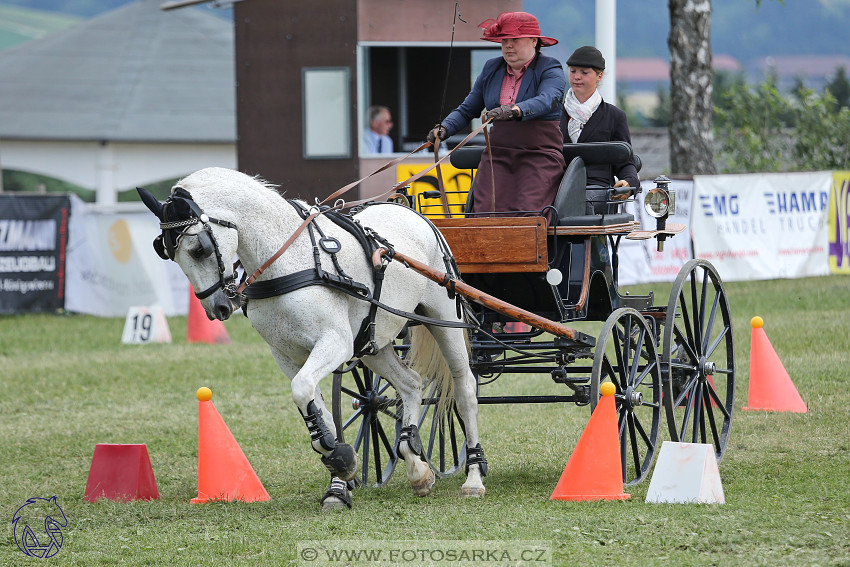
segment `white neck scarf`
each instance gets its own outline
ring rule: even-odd
[[[569,89],[565,97],[564,103],[564,107],[567,113],[570,118],[568,124],[568,134],[572,142],[577,142],[582,129],[600,104],[602,100],[598,90],[595,90],[591,96],[583,103],[579,102],[572,89]]]

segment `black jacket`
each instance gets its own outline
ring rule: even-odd
[[[585,125],[578,139],[578,143],[590,142],[623,141],[632,144],[626,115],[624,111],[613,105],[607,103],[603,100]],[[616,166],[597,165],[586,167],[588,187],[593,185],[609,187],[613,185],[615,174],[618,179],[625,179],[631,187],[639,187],[639,179],[636,165],[633,162]],[[569,115],[563,110],[560,123],[566,145],[571,142],[568,132],[568,125]]]

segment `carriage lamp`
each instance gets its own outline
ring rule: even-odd
[[[650,216],[656,218],[656,230],[657,250],[661,253],[667,234],[664,232],[666,227],[666,221],[669,215],[675,213],[675,192],[669,189],[670,179],[664,176],[659,176],[654,180],[656,186],[648,191],[645,197],[644,202],[645,209]]]
[[[675,192],[669,189],[670,179],[663,176],[655,178],[656,187],[649,190],[645,197],[644,202],[645,209],[649,215],[658,219],[664,218],[666,220],[667,217],[675,212]]]

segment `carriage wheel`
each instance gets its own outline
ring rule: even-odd
[[[727,297],[721,280],[713,265],[705,260],[695,259],[683,266],[674,283],[667,309],[664,330],[661,360],[664,383],[664,402],[671,439],[675,441],[712,444],[718,461],[723,457],[728,439],[733,410],[735,369],[732,324]]]
[[[386,379],[376,374],[366,366],[358,363],[348,371],[333,374],[332,409],[338,440],[345,441],[345,434],[359,456],[361,469],[356,478],[361,487],[382,486],[388,482],[398,462],[396,447],[401,428],[402,404],[395,390]]]
[[[432,382],[423,396],[423,404],[418,423],[419,431],[426,457],[432,469],[439,478],[447,477],[455,474],[464,467],[466,460],[466,439],[464,425],[453,403],[450,410],[438,415],[437,403],[439,396],[436,382]]]
[[[590,386],[591,410],[595,409],[600,396],[600,384],[608,379],[616,386],[615,399],[618,417],[618,425],[623,482],[627,485],[634,485],[643,480],[648,472],[656,452],[661,414],[661,371],[652,330],[642,315],[632,308],[621,308],[613,312],[605,322],[595,349]]]

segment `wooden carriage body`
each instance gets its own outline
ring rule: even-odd
[[[506,213],[488,213],[470,214],[463,218],[439,218],[436,214],[432,220],[447,240],[464,280],[471,285],[512,304],[550,319],[563,322],[579,320],[605,320],[614,310],[626,306],[646,311],[652,303],[652,296],[624,296],[619,293],[617,272],[619,243],[623,236],[640,229],[640,225],[631,214],[622,213],[610,198],[606,214],[587,214],[585,165],[612,165],[634,160],[631,147],[623,141],[564,145],[564,154],[569,164],[562,180],[549,217],[555,219],[551,224],[542,216],[512,216]],[[452,156],[452,164],[459,169],[476,168],[483,148],[463,148]],[[425,214],[436,212],[432,204],[419,208]],[[500,319],[500,314],[488,313],[484,319]]]
[[[600,383],[614,382],[620,437],[622,474],[626,485],[645,479],[659,445],[661,416],[665,414],[670,440],[711,443],[719,460],[725,452],[733,410],[735,363],[730,311],[723,284],[713,266],[705,260],[691,260],[679,272],[666,303],[654,306],[654,294],[621,294],[618,282],[618,249],[623,236],[645,238],[664,232],[668,236],[685,229],[683,225],[669,231],[644,231],[631,214],[620,212],[616,189],[608,187],[600,210],[599,202],[588,204],[585,165],[615,164],[637,159],[628,144],[621,142],[564,145],[567,167],[552,207],[526,214],[487,213],[445,217],[438,192],[428,191],[410,199],[417,210],[429,217],[447,240],[464,285],[501,301],[499,310],[470,301],[470,366],[478,381],[478,404],[569,403],[594,409],[600,397]],[[361,484],[387,483],[398,458],[388,440],[398,425],[388,410],[399,405],[388,393],[388,383],[358,363],[334,376],[333,408],[340,438],[346,428],[357,427],[355,443],[364,456]],[[438,392],[425,391],[419,427],[428,460],[438,476],[448,476],[462,469],[466,458],[462,423],[456,415],[437,415]],[[480,388],[500,377],[526,373],[549,373],[557,390],[555,394],[483,395]],[[452,165],[460,169],[476,169],[484,147],[463,147],[452,154]],[[595,335],[562,325],[571,322],[602,322],[601,331]],[[536,328],[512,325],[529,314],[542,320]],[[346,418],[341,399],[352,395],[354,413]],[[400,340],[396,350],[403,356],[407,346]],[[346,385],[348,371],[355,385]]]

